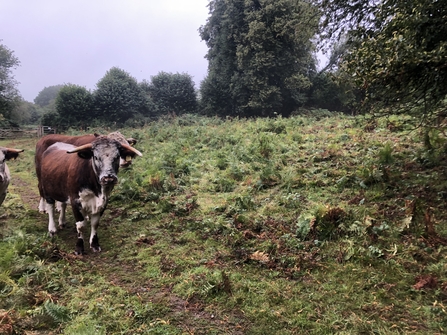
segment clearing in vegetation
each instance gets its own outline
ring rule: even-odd
[[[26,149],[18,159],[9,163],[13,181],[0,213],[0,334],[360,334],[442,334],[447,326],[447,207],[446,142],[440,134],[432,133],[433,143],[439,150],[425,151],[419,131],[409,128],[401,117],[369,121],[364,118],[320,113],[286,119],[228,120],[187,116],[154,122],[140,129],[121,129],[122,134],[139,140],[135,147],[144,154],[136,159],[130,169],[122,170],[98,232],[103,251],[79,256],[73,255],[76,230],[73,217],[69,211],[68,224],[53,240],[47,234],[47,216],[38,212],[37,182],[34,171],[34,150],[37,139],[5,140],[0,145]],[[94,129],[104,134],[110,130]]]

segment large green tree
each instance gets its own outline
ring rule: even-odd
[[[20,104],[21,98],[19,93],[17,89],[17,83],[12,73],[12,70],[18,67],[20,63],[18,59],[11,50],[4,45],[0,43],[0,113],[5,119],[10,119],[11,114],[16,107]]]
[[[113,66],[97,84],[94,93],[95,105],[97,114],[95,115],[97,118],[106,122],[121,124],[138,114],[144,107],[147,102],[144,92],[135,78],[123,70]]]
[[[314,6],[308,2],[299,0],[211,0],[209,4],[210,14],[206,24],[200,28],[200,36],[207,44],[209,50],[206,56],[209,62],[208,75],[202,83],[200,88],[202,108],[208,113],[224,115],[257,116],[272,116],[278,113],[286,116],[305,102],[310,83],[309,76],[315,69],[312,40],[317,28],[318,16]]]
[[[412,115],[419,125],[433,125],[438,116],[447,114],[446,102],[447,86],[447,3],[443,1],[421,0],[408,1],[400,0],[320,0],[320,4],[324,15],[323,25],[324,35],[328,40],[335,41],[341,37],[348,38],[349,51],[344,55],[341,66],[356,82],[358,87],[364,90],[365,94],[364,106],[370,110],[388,113],[404,113]]]
[[[92,93],[84,87],[72,84],[66,84],[59,91],[55,101],[56,111],[59,117],[58,124],[66,127],[71,126],[79,126],[85,129],[95,116],[94,109],[94,101]]]
[[[150,83],[146,83],[145,90],[149,96],[154,105],[155,109],[157,115],[178,114],[193,113],[197,112],[198,103],[193,81],[191,75],[184,73],[173,73],[161,72],[151,78]]]

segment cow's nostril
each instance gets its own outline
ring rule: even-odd
[[[116,176],[110,175],[106,176],[105,176],[101,178],[101,183],[104,184],[113,184],[117,183],[118,180]]]

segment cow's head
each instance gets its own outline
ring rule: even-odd
[[[127,138],[118,131],[110,133],[106,135],[109,139],[113,139],[121,143],[122,144],[127,144],[131,146],[134,146],[137,142],[137,140],[133,138]],[[121,168],[125,168],[129,167],[132,163],[132,160],[134,156],[128,155],[128,156],[120,158],[120,166]],[[94,135],[97,137],[103,136],[96,133]]]
[[[117,175],[119,168],[120,159],[124,159],[128,156],[132,158],[136,156],[143,156],[139,151],[127,144],[119,142],[106,136],[99,136],[91,143],[77,147],[75,149],[67,151],[69,153],[77,153],[80,158],[87,159],[92,159],[92,166],[100,184],[105,185],[115,185],[118,180]]]
[[[0,182],[2,182],[5,180],[6,168],[5,162],[8,160],[17,158],[19,154],[19,153],[25,151],[22,149],[18,149],[6,148],[2,147],[1,149],[0,147]]]

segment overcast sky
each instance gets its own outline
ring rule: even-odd
[[[32,102],[42,89],[49,86],[68,83],[80,85],[92,90],[109,69],[115,66],[127,72],[139,81],[148,80],[161,71],[175,73],[187,73],[192,76],[197,88],[206,75],[208,62],[204,57],[208,49],[205,42],[201,41],[198,31],[199,27],[205,24],[208,17],[208,0],[0,0],[0,43],[11,49],[22,64],[12,72],[19,83],[18,88],[24,100]]]

